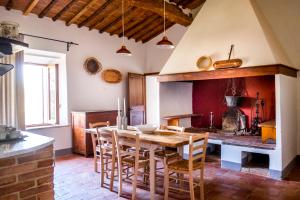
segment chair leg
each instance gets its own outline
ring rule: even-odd
[[[200,200],[204,200],[204,171],[202,170],[200,170]]]
[[[103,187],[104,183],[104,175],[105,171],[104,166],[104,160],[102,156],[102,154],[100,158],[101,162],[100,160],[101,166],[101,173],[100,171],[101,175],[101,187]]]
[[[122,166],[122,164],[119,160],[118,165],[118,177],[119,181],[118,194],[119,198],[120,197],[122,193],[122,180],[123,182],[122,175],[122,169],[123,171]],[[120,157],[119,159],[121,159]]]
[[[132,198],[134,200],[136,199],[136,193],[137,183],[138,169],[138,164],[136,161],[134,168],[134,172],[133,183]]]
[[[115,164],[115,157],[113,154],[112,158],[111,169],[110,184],[110,189],[112,192],[113,188],[114,180]]]
[[[193,178],[193,174],[191,171],[189,174],[189,180],[190,194],[190,198],[191,200],[195,200],[194,189]]]
[[[97,163],[98,159],[95,151],[94,154],[94,171],[97,172],[98,172],[98,167]]]
[[[109,179],[108,172],[108,158],[106,158],[105,163],[106,161],[105,165],[106,177],[108,179]]]
[[[165,168],[164,171],[164,200],[168,200],[169,190],[169,172],[168,168]]]

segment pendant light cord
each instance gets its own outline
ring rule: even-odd
[[[166,32],[165,28],[166,28],[165,15],[166,15],[165,10],[165,0],[164,1],[164,36],[166,36]]]
[[[123,36],[122,41],[123,39],[122,43],[123,41],[123,46],[124,44],[125,39],[124,41],[125,34],[124,21],[124,0],[122,0],[122,26]]]

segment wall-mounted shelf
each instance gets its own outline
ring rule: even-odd
[[[298,70],[281,64],[275,64],[271,65],[266,65],[249,67],[229,69],[216,70],[196,72],[192,72],[172,74],[162,75],[158,76],[159,83],[160,82],[166,82],[187,81],[205,80],[216,79],[237,78],[244,77],[248,77],[261,76],[281,74],[293,77],[297,77],[297,74]]]

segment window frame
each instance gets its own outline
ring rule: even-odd
[[[55,90],[56,88],[55,95],[56,103],[55,107],[56,115],[56,119],[54,123],[49,123],[35,124],[25,125],[26,128],[40,127],[47,126],[54,126],[59,125],[60,121],[59,114],[59,75],[59,64],[44,64],[28,62],[24,62],[23,65],[33,65],[39,67],[47,67],[48,69],[48,85],[50,85],[50,72],[49,65],[54,65],[55,67]],[[49,120],[51,116],[51,106],[50,102],[51,96],[50,87],[48,87],[48,103],[47,107],[49,115],[48,116]],[[43,109],[44,107],[45,109],[44,101],[43,104]],[[44,115],[44,109],[43,110],[43,117]],[[44,119],[43,120],[44,122]]]

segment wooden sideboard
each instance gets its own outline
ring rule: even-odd
[[[117,110],[112,110],[114,111],[80,111],[72,112],[71,115],[72,130],[73,144],[73,152],[76,153],[81,154],[87,157],[88,156],[93,154],[93,148],[91,135],[85,132],[85,128],[89,128],[89,123],[91,123],[109,121],[111,125],[116,125]]]

